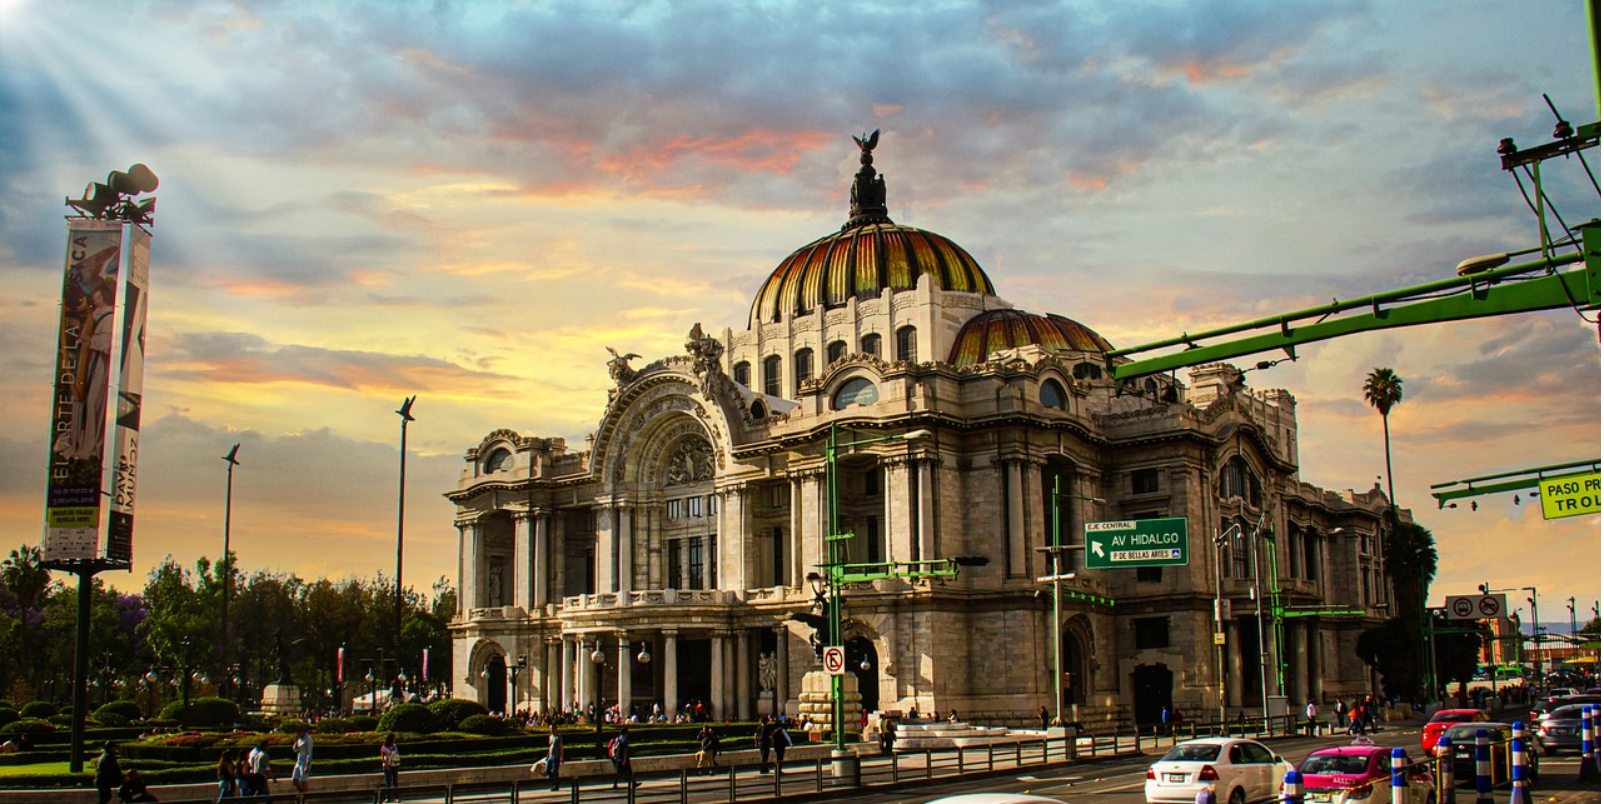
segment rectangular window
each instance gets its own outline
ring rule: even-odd
[[[1157,493],[1159,489],[1159,473],[1156,468],[1135,470],[1132,474],[1132,494],[1144,494]]]
[[[881,490],[881,472],[877,469],[872,469],[865,472],[864,477],[864,495],[871,498],[880,496]]]
[[[784,507],[787,502],[787,487],[780,485],[774,485],[770,487],[770,506],[774,508],[779,508]]]
[[[673,520],[680,519],[683,515],[683,500],[677,499],[667,501],[666,506],[666,514],[668,519]]]
[[[1317,581],[1319,577],[1318,569],[1319,565],[1319,538],[1313,531],[1304,535],[1304,553],[1305,577],[1311,581]]]
[[[668,540],[667,577],[667,586],[671,589],[683,589],[683,576],[681,564],[682,560],[682,539]]]
[[[716,516],[718,512],[717,495],[711,494],[706,496],[706,508],[708,516]]]
[[[1169,626],[1167,617],[1154,617],[1150,618],[1135,618],[1133,624],[1136,646],[1138,650],[1148,649],[1165,648],[1170,646]]]
[[[698,518],[703,516],[703,498],[699,496],[686,499],[687,507],[687,516],[694,518]]]
[[[785,542],[785,532],[783,528],[776,526],[772,528],[772,563],[773,585],[783,585],[786,577],[784,571],[786,547]]]
[[[694,537],[686,540],[688,544],[688,567],[689,571],[688,588],[697,590],[705,588],[703,584],[704,573],[702,543],[700,538]]]
[[[707,589],[717,588],[718,582],[717,568],[718,564],[718,558],[717,539],[716,535],[710,534],[707,538]]]

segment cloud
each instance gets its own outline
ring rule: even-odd
[[[417,355],[404,355],[273,344],[255,334],[235,332],[183,334],[171,340],[164,361],[176,367],[166,372],[173,380],[245,385],[283,383],[318,385],[352,391],[390,395],[412,391],[439,392],[470,387],[483,391],[487,385],[511,380],[510,376],[464,368],[448,361]]]

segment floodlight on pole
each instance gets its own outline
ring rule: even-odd
[[[407,442],[407,427],[410,422],[415,420],[410,411],[416,399],[415,395],[406,398],[396,412],[401,418],[398,506],[397,527],[396,578],[394,628],[395,650],[400,651],[402,640],[404,515],[405,501]]]
[[[230,636],[229,605],[232,584],[231,535],[231,516],[232,482],[234,468],[240,464],[236,457],[241,445],[237,442],[222,459],[228,464],[225,500],[225,514],[223,552],[221,560],[222,575],[221,635],[222,663],[225,668],[231,664],[232,645]],[[229,682],[229,699],[233,700],[236,691],[230,677]]]

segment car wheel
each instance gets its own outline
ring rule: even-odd
[[[1233,790],[1229,799],[1229,804],[1245,804],[1245,792],[1240,788]]]
[[[1553,747],[1544,745],[1542,748],[1542,751],[1545,756],[1554,756],[1558,750]]]

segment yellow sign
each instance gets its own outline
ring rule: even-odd
[[[1226,633],[1217,631],[1213,633],[1213,641],[1215,645],[1224,645],[1226,642]]]
[[[1539,483],[1544,520],[1600,513],[1600,471],[1553,478],[1544,478]]]

